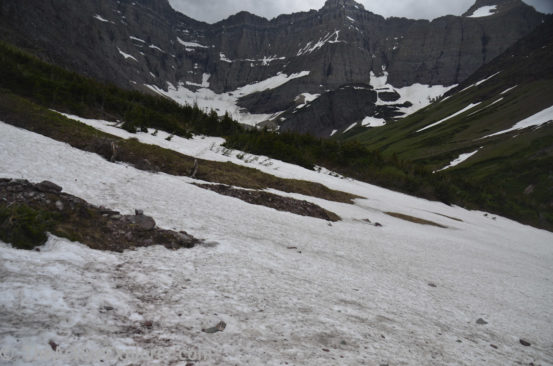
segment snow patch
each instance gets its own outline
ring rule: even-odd
[[[491,134],[483,137],[482,139],[503,134],[517,130],[519,130],[531,127],[538,127],[542,125],[553,121],[553,106],[545,109],[517,123],[512,127],[508,129]]]
[[[133,56],[129,54],[124,52],[120,49],[117,47],[118,50],[121,55],[126,59],[131,59],[137,62],[139,61]]]
[[[405,117],[427,106],[451,89],[458,85],[445,86],[437,85],[432,86],[416,83],[412,85],[400,88],[396,88],[387,83],[388,76],[388,72],[384,71],[387,67],[383,66],[383,74],[380,76],[376,76],[372,70],[370,73],[370,84],[375,90],[380,91],[397,92],[401,97],[396,101],[389,102],[378,99],[376,105],[391,105],[402,104],[406,102],[411,102],[413,106],[407,107],[400,107],[399,110],[403,115]]]
[[[144,206],[161,227],[183,230],[220,245],[173,251],[160,247],[140,248],[122,253],[103,253],[53,236],[40,252],[16,250],[0,242],[0,264],[2,272],[0,305],[2,312],[0,347],[9,364],[43,364],[64,365],[99,364],[105,354],[128,355],[121,363],[156,364],[187,363],[180,355],[200,351],[203,364],[233,364],[270,365],[282,361],[305,366],[336,364],[336,355],[340,355],[340,365],[394,363],[410,365],[431,364],[510,364],[521,357],[521,348],[512,346],[520,337],[531,337],[537,347],[525,347],[523,356],[540,364],[552,364],[553,358],[546,347],[553,342],[551,331],[553,234],[498,217],[493,221],[479,212],[419,199],[357,181],[342,179],[275,160],[223,149],[216,138],[172,139],[174,146],[194,156],[232,161],[283,177],[313,181],[363,197],[348,205],[295,194],[282,194],[314,202],[344,218],[330,226],[326,222],[253,205],[192,186],[190,178],[136,170],[129,165],[111,163],[97,155],[85,152],[37,134],[0,123],[0,170],[4,176],[40,181],[46,179],[61,185],[67,193],[77,195],[90,202],[127,213]],[[409,223],[386,215],[382,211],[395,211],[429,220],[450,227],[446,229]],[[56,354],[64,359],[51,361],[43,355],[51,338],[63,349],[82,351]],[[222,320],[228,324],[226,330],[211,336],[198,331]],[[153,321],[152,338],[135,335],[144,320]],[[132,136],[162,140],[161,131],[157,136],[141,133]],[[486,328],[474,323],[479,316],[491,322]],[[365,359],[360,357],[359,349],[368,345]],[[456,339],[473,338],[478,341],[457,343]],[[498,346],[501,352],[490,352],[490,343]],[[382,223],[379,229],[366,221]],[[117,356],[107,363],[117,363]],[[328,345],[330,352],[320,350]]]
[[[289,75],[281,73],[262,81],[244,86],[237,89],[235,91],[218,94],[204,86],[194,92],[185,87],[185,84],[181,83],[176,86],[168,82],[168,90],[166,91],[154,85],[145,85],[150,89],[160,94],[168,97],[181,104],[185,104],[192,105],[196,104],[201,108],[207,111],[213,109],[221,116],[227,113],[239,122],[250,125],[255,125],[260,122],[275,118],[283,112],[271,114],[252,114],[237,105],[239,98],[251,94],[262,91],[276,88],[294,79],[304,77],[310,74],[310,71],[304,71]],[[205,79],[203,85],[207,85],[207,79]]]
[[[162,49],[155,45],[152,44],[148,46],[149,48],[157,50],[163,53],[164,53],[166,52],[162,50]]]
[[[509,88],[500,93],[502,95],[504,95],[508,93],[512,90],[516,88],[519,85],[515,85],[515,86]]]
[[[352,124],[343,131],[343,133],[346,133],[347,132],[353,128],[359,123],[357,122],[356,122]]]
[[[457,112],[436,122],[429,125],[416,131],[416,132],[420,132],[433,127],[442,123],[463,113],[481,104],[481,102],[476,102],[478,103],[472,103],[468,105],[468,106]]]
[[[101,15],[97,14],[93,16],[93,18],[98,20],[102,22],[110,22],[110,21],[102,17]]]
[[[365,127],[380,127],[386,125],[386,121],[384,119],[367,116],[362,120],[361,125]]]
[[[227,58],[225,54],[221,52],[220,51],[219,58],[220,56],[220,61],[226,62],[228,63],[232,63],[233,61]]]
[[[460,154],[457,158],[452,161],[446,166],[441,169],[440,169],[437,171],[442,171],[447,169],[458,165],[469,159],[471,157],[475,155],[480,150],[478,150],[468,153]]]
[[[467,17],[474,18],[485,17],[489,16],[494,15],[497,9],[497,5],[491,5],[489,6],[483,6],[477,9],[470,15]]]
[[[211,75],[206,73],[203,73],[202,78],[202,83],[200,84],[192,82],[186,81],[186,84],[192,86],[194,86],[202,88],[209,88],[210,85],[209,80],[209,79]]]
[[[191,42],[183,41],[181,38],[177,37],[177,41],[182,45],[185,46],[185,47],[188,52],[192,51],[197,48],[208,48],[207,46],[199,44],[200,43],[195,42]]]
[[[315,43],[311,41],[307,43],[304,47],[297,52],[297,56],[309,54],[321,48],[328,43],[332,44],[341,42],[345,43],[345,41],[339,41],[339,34],[340,30],[336,30],[332,33],[327,33]]]
[[[142,43],[146,43],[145,41],[139,38],[132,36],[129,37],[129,38],[134,41],[136,41]]]

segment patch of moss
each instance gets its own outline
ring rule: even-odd
[[[55,215],[47,211],[34,209],[25,205],[13,205],[8,207],[6,206],[0,207],[0,239],[5,242],[12,244],[15,248],[30,250],[45,243],[47,239],[46,232],[51,231],[55,224],[56,219]]]

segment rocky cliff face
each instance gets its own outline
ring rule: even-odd
[[[429,103],[429,99],[438,96],[452,86],[462,81],[478,68],[495,57],[542,22],[545,16],[518,0],[479,0],[462,17],[446,16],[431,21],[400,18],[385,19],[366,10],[353,0],[328,0],[320,10],[280,16],[270,21],[244,11],[212,25],[196,21],[173,10],[165,0],[93,0],[77,4],[70,0],[5,0],[0,5],[0,30],[2,38],[29,49],[50,60],[87,75],[126,87],[159,92],[181,102],[196,103],[202,107],[216,109],[221,115],[227,111],[238,119],[251,124],[262,122],[267,125],[325,136],[368,118],[380,120],[403,116]]]

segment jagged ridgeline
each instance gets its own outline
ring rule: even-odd
[[[76,6],[72,0],[47,1],[9,0],[2,2],[0,13],[2,38],[27,49],[31,49],[51,61],[100,80],[109,81],[121,87],[163,94],[179,102],[215,110],[222,117],[226,111],[240,123],[256,124],[325,137],[342,133],[355,123],[367,127],[382,125],[387,121],[404,117],[422,107],[468,77],[479,67],[497,56],[547,18],[519,0],[479,0],[462,16],[443,16],[432,21],[382,17],[366,10],[353,0],[328,0],[321,9],[281,16],[270,21],[243,11],[213,25],[199,22],[173,10],[166,0],[91,0]]]

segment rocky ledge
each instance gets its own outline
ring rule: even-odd
[[[115,251],[120,252],[126,249],[156,245],[162,245],[169,249],[190,248],[202,242],[183,231],[178,232],[157,228],[154,218],[144,215],[143,210],[136,210],[134,215],[124,215],[119,212],[101,206],[97,207],[77,197],[62,192],[62,187],[48,181],[34,184],[26,180],[0,179],[0,239],[22,249],[31,249],[44,243],[47,239],[46,232],[82,243],[94,249]]]
[[[238,189],[227,185],[215,184],[195,184],[196,186],[219,193],[220,194],[234,197],[242,200],[250,204],[261,205],[275,209],[280,211],[284,211],[304,216],[308,216],[334,222],[339,221],[340,217],[334,213],[326,210],[319,206],[310,202],[303,200],[299,200],[288,197],[284,197],[268,192],[253,190]]]

